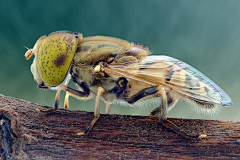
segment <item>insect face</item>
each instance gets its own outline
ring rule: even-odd
[[[81,34],[78,34],[66,31],[59,31],[51,33],[47,36],[42,36],[36,43],[33,49],[28,50],[25,54],[26,59],[30,58],[32,54],[35,54],[35,58],[31,67],[31,70],[35,80],[39,84],[39,88],[45,88],[45,89],[49,88],[53,89],[58,86],[62,83],[66,83],[69,76],[69,69],[73,58],[77,48],[78,39],[81,38]]]

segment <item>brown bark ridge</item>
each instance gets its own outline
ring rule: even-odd
[[[186,119],[168,118],[173,122],[190,134],[199,133],[207,134],[207,138],[197,139],[189,139],[177,134],[166,128],[156,119],[151,119],[147,116],[109,115],[102,114],[99,119],[94,128],[90,131],[88,135],[78,136],[77,133],[85,130],[93,118],[93,112],[78,111],[59,109],[56,113],[48,115],[44,113],[36,111],[36,109],[45,109],[50,107],[37,104],[5,96],[0,94],[0,124],[1,142],[0,153],[1,159],[177,159],[238,159],[240,156],[240,122],[210,120]]]

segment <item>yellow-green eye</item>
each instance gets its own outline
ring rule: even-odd
[[[62,83],[64,80],[67,74],[73,58],[76,51],[77,46],[77,42],[78,36],[75,34],[68,32],[54,32],[44,39],[39,47],[37,54],[37,65],[38,71],[40,76],[44,82],[45,83],[51,86],[56,86]]]

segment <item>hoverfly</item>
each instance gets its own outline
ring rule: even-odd
[[[189,135],[184,132],[178,127],[167,119],[167,114],[176,104],[180,99],[200,111],[210,113],[214,113],[222,106],[230,106],[233,104],[230,97],[219,87],[213,82],[201,73],[189,65],[179,60],[166,56],[149,56],[151,53],[148,47],[142,44],[129,42],[121,39],[103,36],[83,37],[82,34],[68,31],[58,31],[52,33],[47,36],[43,36],[38,39],[33,48],[28,50],[25,54],[26,59],[29,59],[34,53],[35,57],[31,66],[31,71],[39,88],[57,90],[53,107],[53,109],[47,110],[48,113],[54,113],[58,108],[60,93],[63,89],[66,93],[64,106],[68,109],[68,99],[69,95],[81,100],[86,100],[95,98],[95,108],[94,117],[88,128],[83,132],[79,132],[78,135],[83,135],[88,133],[97,121],[100,115],[100,99],[104,101],[106,105],[106,113],[109,114],[111,104],[116,103],[127,105],[139,105],[157,99],[161,100],[160,106],[153,110],[149,116],[157,116],[163,125],[185,136],[192,138],[204,137],[207,135]],[[76,89],[66,86],[71,77],[76,86]]]

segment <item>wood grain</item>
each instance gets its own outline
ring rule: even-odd
[[[84,131],[94,116],[92,112],[76,111],[61,109],[56,113],[48,115],[44,113],[36,111],[36,109],[47,109],[49,107],[5,96],[0,94],[0,120],[1,142],[0,153],[1,159],[162,159],[181,159],[238,159],[240,156],[240,122],[210,120],[186,119],[168,118],[173,122],[183,129],[188,133],[194,134],[201,133],[207,134],[207,137],[202,139],[189,139],[177,134],[166,128],[156,119],[151,119],[147,116],[111,115],[102,114],[99,120],[89,134],[84,136],[78,136],[77,132]]]

